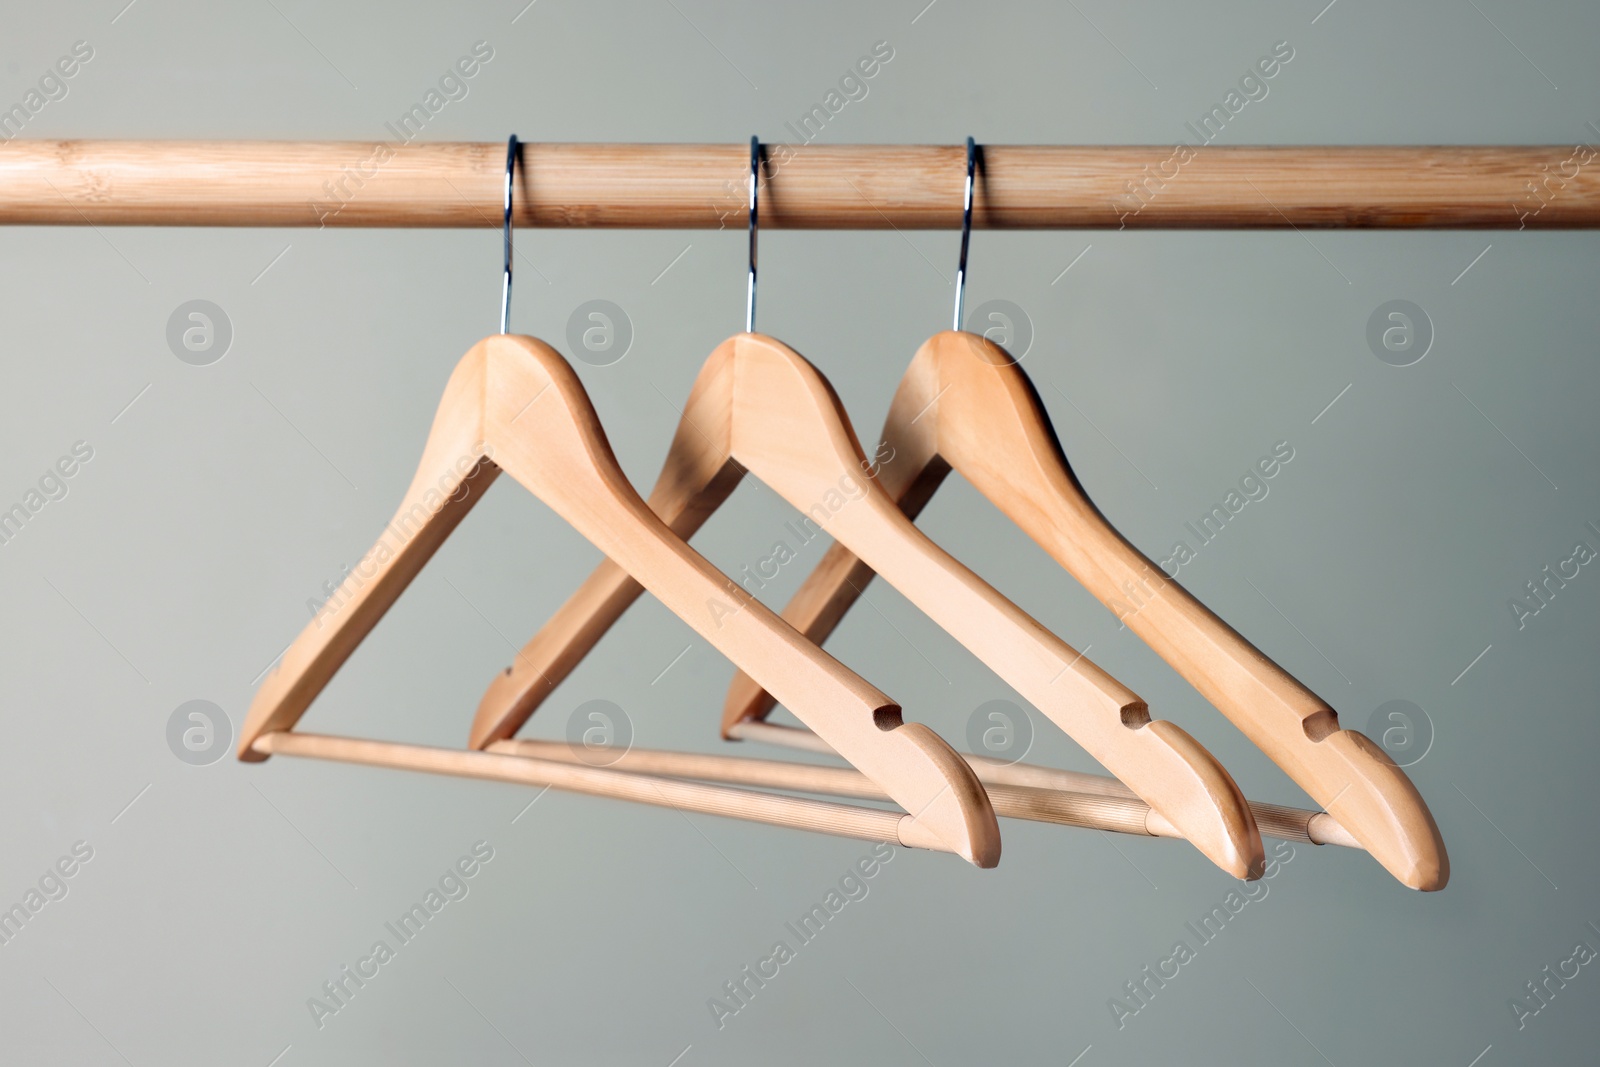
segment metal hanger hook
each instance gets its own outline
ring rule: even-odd
[[[976,153],[975,140],[969,136],[966,140],[966,163],[962,228],[956,283],[953,329],[959,332],[962,328],[967,261],[971,227]]]
[[[753,332],[755,317],[757,268],[758,197],[761,151],[759,138],[754,136],[750,139],[749,214],[748,234],[749,239],[747,305],[745,332]]]
[[[511,292],[513,247],[512,236],[513,187],[516,160],[519,152],[519,140],[514,133],[508,140],[504,189],[504,213],[503,232],[504,254],[502,303],[500,319],[500,334],[509,333],[509,301]]]

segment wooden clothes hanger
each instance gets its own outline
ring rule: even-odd
[[[1442,889],[1449,877],[1448,859],[1437,824],[1412,782],[1381,748],[1359,732],[1342,729],[1331,707],[1248,642],[1119,534],[1089,499],[1071,469],[1039,397],[1017,361],[986,338],[959,330],[959,303],[956,330],[938,333],[920,348],[897,389],[880,439],[894,460],[881,465],[876,480],[908,517],[915,518],[953,468],[962,474],[1233,722],[1401,882],[1420,891]],[[811,639],[823,642],[875,573],[842,543],[834,543],[782,614]],[[775,703],[754,681],[739,675],[730,686],[723,721],[724,733],[741,734],[741,724],[763,720]]]
[[[717,346],[697,377],[648,506],[680,536],[687,538],[726,500],[747,469],[876,567],[886,579],[1062,728],[1218,865],[1238,877],[1260,877],[1265,853],[1250,808],[1230,776],[1200,744],[1173,723],[1151,719],[1144,701],[1039,624],[927,538],[877,486],[839,398],[819,371],[781,341],[746,331]],[[553,686],[566,676],[641,591],[619,559],[605,560],[487,690],[474,721],[469,746],[478,750],[512,738]],[[746,327],[753,321],[758,144],[752,139],[750,278]]]
[[[1083,493],[1022,370],[999,348],[978,335],[946,331],[924,343],[898,389],[881,438],[895,458],[878,469],[877,482],[914,519],[954,467],[1227,716],[1401,882],[1420,891],[1444,888],[1450,870],[1438,826],[1412,782],[1375,743],[1356,731],[1342,729],[1333,710],[1156,567],[1115,531]],[[812,640],[824,641],[875,574],[844,544],[835,542],[783,611],[784,618]],[[751,737],[747,725],[764,719],[776,702],[742,674],[729,687],[722,726],[727,735]],[[1138,608],[1125,599],[1135,589]]]
[[[308,623],[256,694],[242,731],[238,757],[250,762],[285,753],[533,783],[958,853],[982,868],[999,862],[1000,831],[986,793],[967,764],[927,726],[902,723],[899,706],[801,636],[691,549],[651,511],[622,474],[580,381],[563,358],[541,341],[503,333],[480,341],[461,359],[448,381],[415,477],[394,518],[370,554],[340,588],[344,598],[339,614]],[[456,751],[291,733],[304,711],[502,470],[535,494],[711,643],[758,679],[908,813],[888,812],[633,775],[628,772],[490,753]],[[510,284],[511,180],[517,141],[508,148],[506,271],[501,327],[505,330]]]

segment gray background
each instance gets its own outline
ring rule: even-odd
[[[579,797],[484,783],[289,760],[187,766],[167,747],[167,720],[185,700],[215,701],[238,728],[259,676],[308,618],[307,599],[367,550],[408,482],[444,379],[460,354],[497,324],[499,236],[493,232],[8,228],[0,277],[6,343],[0,499],[8,507],[79,439],[95,456],[0,554],[4,906],[82,839],[95,855],[0,954],[0,1043],[13,1063],[972,1063],[1590,1063],[1600,974],[1588,966],[1520,1029],[1508,1002],[1582,940],[1600,947],[1592,830],[1600,579],[1587,568],[1521,630],[1507,601],[1581,539],[1596,547],[1597,237],[1589,233],[977,233],[968,306],[1005,298],[1025,309],[1036,335],[1026,360],[1086,487],[1135,544],[1159,554],[1280,440],[1296,457],[1181,577],[1190,589],[1361,728],[1385,701],[1410,700],[1432,721],[1433,747],[1412,770],[1449,843],[1455,878],[1439,895],[1408,892],[1359,852],[1303,846],[1216,940],[1119,1030],[1107,1003],[1237,885],[1183,844],[1008,822],[999,870],[905,849],[722,1030],[707,1009],[870,845]],[[895,55],[821,142],[1172,143],[1280,39],[1296,55],[1217,143],[1576,143],[1600,117],[1593,6],[1468,3],[980,4],[951,0],[769,7],[673,0],[614,9],[553,1],[355,6],[269,0],[214,9],[162,0],[26,6],[11,0],[0,60],[0,98],[10,104],[80,38],[96,53],[25,137],[375,138],[480,39],[495,58],[426,128],[426,140],[774,141],[880,39]],[[460,746],[482,686],[599,558],[594,548],[509,482],[471,516],[303,720],[308,729]],[[513,327],[563,346],[573,309],[594,298],[625,308],[636,337],[620,363],[577,366],[631,478],[651,482],[699,361],[742,321],[744,241],[736,232],[522,232]],[[760,324],[817,362],[870,438],[917,343],[946,324],[957,240],[951,233],[771,233],[764,239]],[[1305,803],[1289,779],[968,486],[953,478],[923,520],[933,537],[1207,744],[1255,799]],[[533,720],[528,736],[563,737],[572,710],[599,697],[625,708],[639,744],[711,751],[729,664],[647,597]],[[875,584],[828,647],[958,743],[975,707],[1015,695],[892,590]],[[480,839],[495,849],[471,887],[319,1030],[306,1002]],[[792,513],[772,492],[747,483],[696,543],[727,570],[763,557]],[[1377,359],[1364,338],[1373,309],[1394,298],[1420,304],[1437,334],[1425,360],[1399,369]],[[226,358],[202,368],[175,359],[164,336],[173,309],[196,297],[220,304],[235,330]],[[1037,714],[1033,759],[1087,770],[1089,759]],[[822,553],[819,540],[771,588],[778,604]]]

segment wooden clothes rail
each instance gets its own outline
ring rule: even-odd
[[[1600,147],[1578,146],[1204,147],[1179,151],[1172,146],[983,146],[974,207],[973,226],[998,229],[1159,228],[1593,228],[1600,224]],[[0,145],[0,224],[348,227],[496,227],[501,226],[505,143],[476,143],[16,140]],[[516,223],[523,226],[641,228],[736,228],[746,221],[747,145],[524,143],[517,179]],[[764,228],[841,229],[943,229],[960,227],[964,160],[963,146],[803,145],[767,144],[760,222]]]

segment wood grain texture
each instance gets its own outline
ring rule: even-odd
[[[922,345],[902,379],[888,413],[881,441],[894,459],[881,467],[878,483],[913,519],[951,468],[963,475],[1234,723],[1404,884],[1421,890],[1441,889],[1448,880],[1448,856],[1432,814],[1411,781],[1380,748],[1362,734],[1342,729],[1332,708],[1247,641],[1139,552],[1101,514],[1076,480],[1041,402],[1024,372],[1001,348],[974,334],[945,330]],[[815,641],[823,639],[872,578],[848,546],[836,542],[784,611],[786,620]],[[724,710],[724,727],[764,716],[774,704],[748,679],[735,677]]]
[[[1205,146],[1180,165],[1171,162],[1174,146],[1021,146],[983,145],[972,224],[996,229],[1245,228],[1571,228],[1600,226],[1600,164],[1572,146]],[[0,223],[70,225],[500,227],[505,143],[18,140],[0,151]],[[748,148],[743,144],[525,144],[514,207],[518,226],[722,229],[744,224]],[[768,144],[760,224],[766,228],[855,229],[951,229],[960,227],[965,152],[961,146],[811,145],[797,148]]]
[[[922,828],[979,867],[998,863],[1000,832],[986,794],[966,763],[927,727],[901,723],[899,706],[786,625],[700,556],[658,519],[623,475],[578,378],[559,353],[532,338],[498,335],[481,341],[459,362],[447,385],[415,478],[392,523],[330,601],[338,610],[319,613],[293,642],[258,691],[241,732],[240,759],[265,759],[254,743],[263,734],[291,730],[306,708],[478,498],[493,469],[501,470],[541,499],[708,641],[750,672],[832,746],[916,817]]]
[[[800,510],[803,518],[853,548],[903,594],[1068,733],[1220,866],[1239,877],[1258,877],[1265,855],[1247,802],[1225,770],[1193,738],[1169,722],[1151,720],[1143,701],[1008,600],[923,535],[876,484],[844,409],[826,379],[799,354],[764,334],[739,334],[721,345],[703,364],[649,503],[667,524],[687,536],[725,499],[746,469]],[[481,702],[470,742],[474,748],[512,736],[547,692],[601,635],[585,608],[597,604],[619,614],[637,590],[625,583],[614,564],[602,564],[561,611],[523,649],[509,670],[495,679]]]

